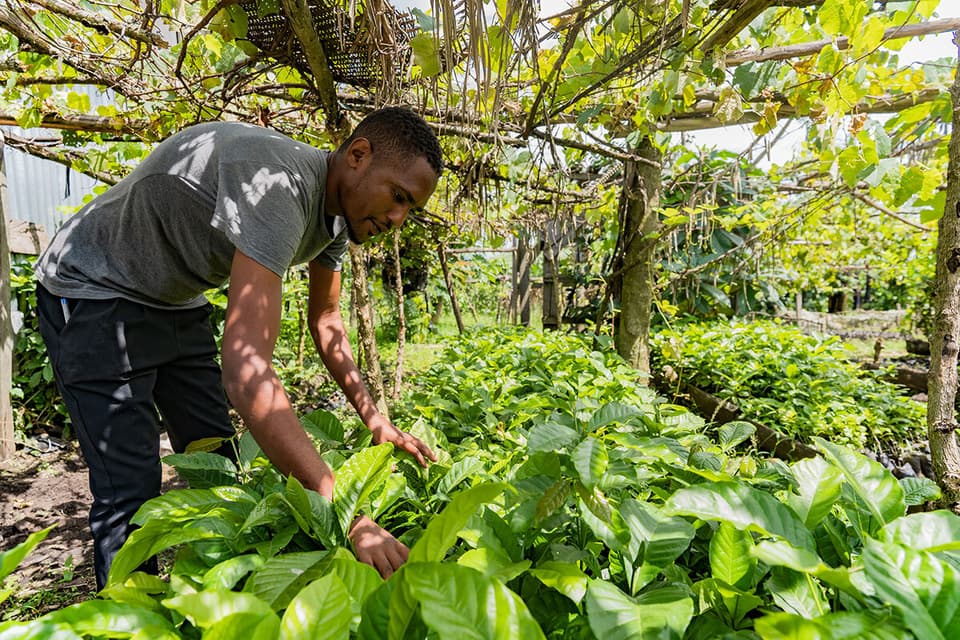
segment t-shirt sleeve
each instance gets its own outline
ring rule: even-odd
[[[230,160],[219,163],[217,199],[211,225],[225,233],[237,249],[272,271],[282,277],[292,262],[307,225],[308,194],[302,180],[285,167],[239,160]]]
[[[348,237],[346,228],[342,228],[332,240],[317,256],[314,260],[323,266],[335,271],[341,271],[348,243]]]

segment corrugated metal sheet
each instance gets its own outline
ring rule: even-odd
[[[84,197],[91,194],[98,181],[57,163],[30,155],[7,147],[5,156],[8,190],[8,217],[42,224],[50,234],[61,225],[68,215],[84,202]],[[92,86],[71,86],[63,89],[89,95],[92,108],[110,103],[113,99],[109,92],[103,92]],[[4,130],[21,137],[48,138],[56,132],[46,129],[34,129],[26,130],[15,127],[3,127]]]
[[[42,224],[50,232],[57,228],[74,208],[82,204],[86,195],[90,194],[97,181],[57,163],[32,156],[7,147],[5,156],[8,190],[8,217]],[[23,136],[25,132],[10,127],[11,132]]]

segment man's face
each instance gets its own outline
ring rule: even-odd
[[[401,225],[410,212],[422,209],[437,186],[437,177],[428,161],[423,156],[411,157],[407,163],[377,157],[369,151],[369,144],[361,144],[358,149],[353,149],[356,142],[366,143],[365,139],[359,139],[348,149],[347,158],[349,172],[337,191],[341,213],[347,222],[349,238],[356,243],[362,243],[379,234]]]

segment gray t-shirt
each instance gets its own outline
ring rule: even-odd
[[[37,280],[53,294],[74,298],[103,299],[121,297],[158,308],[190,308],[204,304],[203,292],[226,282],[237,249],[282,277],[288,267],[315,259],[330,269],[339,270],[347,244],[346,225],[342,218],[329,218],[323,214],[329,153],[262,127],[236,122],[214,122],[191,126],[160,143],[133,172],[64,223],[36,264]]]

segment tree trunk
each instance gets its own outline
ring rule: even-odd
[[[376,341],[373,311],[367,283],[366,252],[361,246],[349,243],[352,275],[352,302],[357,314],[358,347],[365,364],[365,375],[367,384],[379,411],[389,419],[384,383]]]
[[[621,229],[623,253],[620,294],[621,298],[621,311],[616,336],[617,351],[629,363],[643,373],[649,375],[649,331],[654,295],[654,254],[657,243],[656,234],[660,226],[658,210],[661,173],[659,166],[661,155],[648,138],[644,138],[636,151],[638,155],[652,161],[648,163],[626,162],[621,201],[623,225]]]
[[[11,402],[14,337],[11,316],[10,255],[10,248],[7,236],[7,201],[3,135],[0,131],[0,461],[13,455],[15,449],[13,415]]]
[[[445,246],[442,243],[438,245],[438,252],[447,289],[451,302],[452,308],[457,325],[459,334],[464,334],[464,326],[457,297],[455,293],[447,259]],[[438,308],[440,306],[438,300]]]
[[[516,304],[512,306],[511,320],[515,323],[525,326],[529,326],[530,318],[530,268],[534,257],[528,245],[528,235],[526,230],[521,230],[517,236],[517,246],[514,255],[514,265],[513,274],[514,292],[511,300]]]
[[[960,501],[960,450],[956,436],[957,423],[955,411],[955,403],[958,381],[957,373],[958,345],[960,338],[960,241],[960,73],[958,73],[951,88],[953,108],[952,131],[948,149],[949,158],[945,209],[938,225],[935,306],[935,314],[931,338],[931,365],[928,383],[928,401],[927,422],[933,469],[943,493],[943,504],[956,508]]]
[[[563,306],[563,297],[564,289],[560,278],[559,257],[562,240],[561,235],[557,229],[558,223],[552,220],[548,220],[545,225],[543,250],[542,325],[544,329],[553,329],[558,330],[562,328]]]
[[[398,400],[402,383],[404,354],[406,333],[405,302],[404,298],[399,239],[400,231],[398,227],[393,233],[393,246],[395,291],[398,310],[397,359],[394,374],[394,382],[392,394],[392,400]]]

